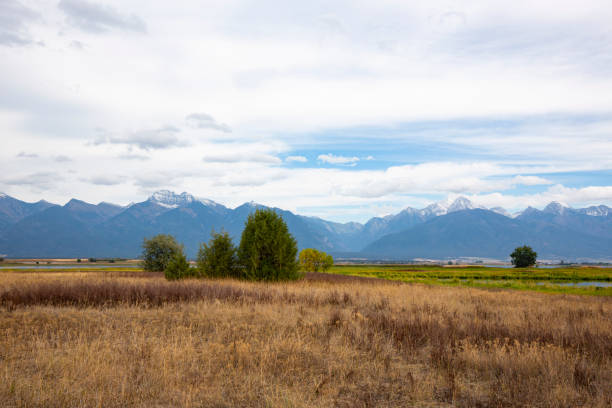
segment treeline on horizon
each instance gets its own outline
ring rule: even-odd
[[[303,249],[298,257],[297,241],[289,232],[288,228],[281,216],[271,209],[257,209],[254,213],[250,214],[246,221],[239,245],[235,246],[229,234],[225,231],[219,232],[212,231],[209,242],[200,244],[196,261],[197,267],[191,267],[185,255],[183,245],[178,243],[172,235],[159,234],[149,239],[145,238],[143,243],[142,264],[144,271],[163,271],[167,280],[175,280],[187,278],[232,278],[256,281],[272,281],[295,280],[302,278],[304,272],[326,270],[333,265],[333,258],[325,253],[312,248]]]

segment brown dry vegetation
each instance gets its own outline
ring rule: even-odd
[[[310,274],[304,281],[279,284],[246,283],[228,280],[167,282],[160,275],[134,272],[0,273],[0,406],[72,406],[137,407],[164,406],[375,407],[396,406],[536,407],[612,406],[612,301],[605,298],[400,284],[362,278]]]

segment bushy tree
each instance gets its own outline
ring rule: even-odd
[[[164,271],[165,279],[172,280],[176,280],[185,278],[189,277],[193,275],[191,268],[182,250],[175,253],[170,259]]]
[[[227,232],[216,233],[213,231],[208,244],[202,243],[200,246],[197,257],[198,269],[203,276],[214,277],[240,277],[240,270],[238,267],[237,250],[232,241],[232,239]]]
[[[326,271],[333,266],[334,260],[333,262],[333,258],[331,255],[327,254],[323,265],[323,271]]]
[[[321,270],[324,271],[328,270],[333,264],[333,257],[323,252],[312,248],[308,248],[301,251],[299,255],[299,262],[300,268],[304,271],[317,272]]]
[[[149,239],[145,238],[143,242],[142,263],[143,269],[147,271],[164,271],[166,268],[170,260],[178,253],[182,253],[183,247],[177,242],[173,236],[164,234],[159,234]]]
[[[297,243],[290,233],[283,219],[277,213],[270,209],[258,209],[248,217],[241,238],[238,254],[242,268],[241,276],[246,279],[253,280],[266,280],[271,281],[299,279],[301,275],[298,270],[297,253]]]
[[[526,267],[536,264],[537,254],[531,247],[525,245],[525,246],[515,248],[515,249],[510,255],[512,263],[515,267]]]

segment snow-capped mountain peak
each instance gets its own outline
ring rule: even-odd
[[[507,217],[512,218],[512,214],[511,214],[505,209],[501,207],[495,207],[490,209],[490,211],[492,211],[498,214],[503,215]]]
[[[554,201],[550,203],[543,209],[543,212],[561,215],[566,212],[569,208],[569,206],[559,202]]]
[[[148,200],[164,207],[169,208],[176,208],[184,206],[196,201],[208,206],[214,206],[219,205],[211,200],[196,197],[186,192],[182,192],[181,194],[177,194],[171,191],[167,190],[159,190],[151,195]]]
[[[473,209],[476,208],[474,205],[470,200],[466,198],[461,196],[454,200],[452,204],[448,207],[448,213],[457,211]]]
[[[5,193],[0,192],[0,198],[3,198],[8,197]]]
[[[607,205],[599,205],[597,206],[592,206],[578,210],[582,213],[591,216],[602,216],[604,217],[609,215],[612,214],[612,210],[611,208],[606,206]]]
[[[434,203],[430,205],[421,210],[422,214],[427,217],[432,216],[438,216],[446,214],[448,212],[447,207],[443,205],[440,203]]]
[[[419,212],[419,210],[411,207],[407,207],[400,211],[401,212],[397,215],[402,214],[414,214]]]

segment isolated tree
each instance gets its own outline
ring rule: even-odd
[[[525,245],[525,246],[515,248],[515,249],[510,255],[512,263],[515,267],[526,267],[534,265],[536,262],[537,257],[537,253],[530,247]]]
[[[216,233],[213,231],[208,244],[202,243],[200,246],[197,257],[198,268],[201,275],[209,277],[239,277],[240,268],[238,268],[237,249],[234,245],[231,238],[227,232]]]
[[[176,280],[186,278],[192,275],[191,268],[182,250],[173,254],[164,270],[164,274],[167,280]]]
[[[312,248],[306,248],[300,252],[299,257],[299,262],[300,268],[304,271],[317,272],[321,270],[324,271],[330,268],[333,264],[333,260],[332,256],[325,253]]]
[[[143,250],[142,255],[142,265],[144,270],[149,271],[164,271],[170,260],[174,255],[183,251],[183,247],[177,242],[173,236],[164,234],[159,234],[149,239],[145,238],[142,245]]]
[[[302,275],[298,272],[297,251],[297,243],[290,233],[283,219],[277,213],[270,209],[259,209],[248,216],[241,238],[238,254],[239,260],[242,267],[241,276],[246,279],[253,280],[266,280],[270,281],[298,279]]]

